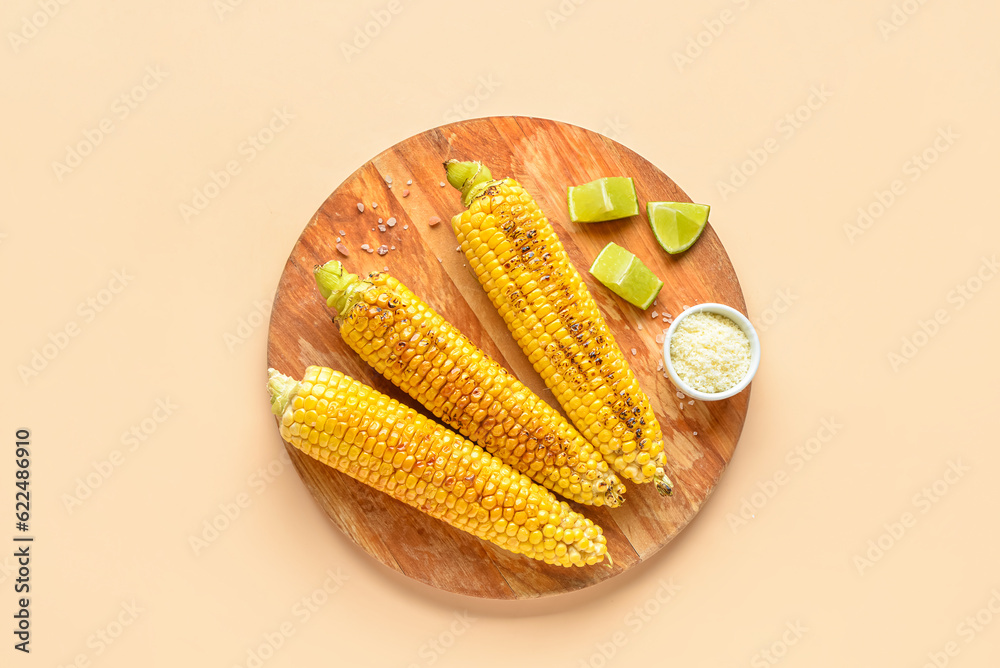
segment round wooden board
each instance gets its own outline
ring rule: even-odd
[[[655,410],[664,432],[670,474],[678,489],[672,497],[660,497],[651,485],[628,484],[627,502],[616,510],[573,505],[604,528],[615,566],[554,567],[503,550],[431,518],[320,463],[285,444],[306,486],[336,525],[378,561],[414,579],[450,592],[497,599],[529,598],[582,589],[632,568],[664,547],[698,512],[733,455],[747,412],[750,390],[726,401],[688,404],[657,368],[662,352],[654,337],[668,326],[650,312],[678,314],[687,305],[711,301],[725,303],[746,313],[742,290],[723,246],[710,224],[692,248],[676,258],[660,250],[643,213],[646,201],[691,201],[671,179],[636,153],[606,137],[573,125],[527,117],[494,117],[460,122],[423,132],[384,151],[345,180],[314,215],[291,252],[277,289],[269,330],[267,365],[298,378],[309,364],[336,368],[423,412],[427,412],[369,367],[341,340],[325,303],[314,287],[312,268],[336,257],[358,275],[386,268],[540,396],[559,408],[510,335],[465,262],[448,221],[462,209],[458,190],[439,184],[445,179],[442,163],[450,158],[482,160],[497,178],[513,176],[538,200],[598,303]],[[655,306],[645,312],[621,300],[595,281],[587,270],[596,254],[611,240],[633,251],[666,283]],[[627,219],[584,226],[568,222],[565,187],[616,174],[634,177],[642,214]],[[364,244],[396,247],[384,256],[360,250]],[[343,259],[335,249],[337,236],[343,236],[351,255]],[[376,229],[379,217],[398,221],[383,234]],[[437,215],[443,222],[431,228],[427,221]]]

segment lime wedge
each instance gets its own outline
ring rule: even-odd
[[[589,271],[603,284],[625,300],[643,309],[647,309],[661,290],[663,282],[654,274],[633,254],[612,242],[607,245],[595,259]]]
[[[648,202],[647,213],[654,235],[661,246],[670,254],[679,254],[692,246],[702,233],[708,218],[710,206],[703,204],[676,202]]]
[[[599,222],[626,217],[638,214],[637,196],[632,178],[626,177],[606,177],[578,186],[568,186],[568,205],[571,222]]]

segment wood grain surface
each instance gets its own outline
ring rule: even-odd
[[[446,185],[442,163],[450,158],[482,160],[497,178],[513,176],[536,198],[590,289],[652,404],[663,428],[670,475],[677,487],[673,497],[660,497],[651,485],[628,484],[627,502],[618,510],[571,504],[604,528],[615,564],[568,568],[547,565],[503,550],[427,516],[328,467],[287,445],[292,461],[313,496],[336,525],[358,545],[382,563],[414,579],[450,592],[500,599],[530,598],[581,589],[630,569],[665,546],[693,518],[712,491],[733,454],[748,410],[750,389],[726,401],[687,403],[658,368],[662,349],[654,338],[669,326],[651,312],[676,314],[696,302],[722,302],[746,313],[742,292],[730,261],[711,224],[692,248],[680,256],[668,256],[655,242],[644,213],[646,201],[691,201],[669,177],[636,153],[606,137],[573,125],[527,117],[496,117],[464,121],[423,132],[384,151],[345,180],[315,213],[293,248],[278,286],[269,327],[268,366],[298,378],[309,364],[337,368],[429,416],[428,412],[369,367],[341,340],[330,311],[314,286],[312,267],[335,258],[360,275],[384,267],[555,408],[560,408],[525,358],[465,262],[448,221],[462,209],[458,191]],[[666,283],[656,305],[645,312],[625,302],[596,282],[587,270],[596,254],[611,240],[633,251]],[[585,225],[568,222],[565,187],[616,174],[633,177],[640,201],[640,215],[617,221]],[[360,250],[364,244],[394,247],[385,256]],[[380,233],[377,220],[392,217],[397,224]],[[337,236],[350,249],[346,259],[336,252]],[[428,225],[434,215],[442,224]]]

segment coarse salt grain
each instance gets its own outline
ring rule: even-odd
[[[445,187],[446,183],[443,181],[442,180],[439,184],[440,187]]]
[[[412,185],[412,180],[407,180],[407,185]]]
[[[339,233],[342,236],[346,236],[346,232],[342,230],[340,230]]]
[[[357,207],[359,211],[359,212],[363,212],[365,207],[363,203],[359,202],[358,204],[357,202]]]
[[[670,347],[671,360],[678,377],[693,388],[706,393],[722,392],[736,385],[747,373],[750,363],[750,342],[740,327],[730,319],[719,314],[708,312],[697,312],[685,317],[678,325],[671,340]]]
[[[404,224],[403,227],[404,230],[408,230],[408,224]]]
[[[390,217],[386,222],[386,223],[389,227],[393,227],[395,226],[397,221],[395,217]]]
[[[371,205],[373,209],[377,208],[377,206],[378,206],[376,202],[372,202]]]
[[[408,189],[404,189],[402,192],[402,197],[405,198],[410,194],[410,191]]]
[[[637,349],[635,348],[631,348],[631,352],[634,357],[637,353]]]

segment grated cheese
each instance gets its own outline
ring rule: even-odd
[[[670,351],[671,361],[679,378],[697,390],[708,393],[723,392],[740,382],[749,370],[750,360],[750,343],[743,331],[729,318],[715,313],[699,312],[687,316],[678,326],[671,340]]]

